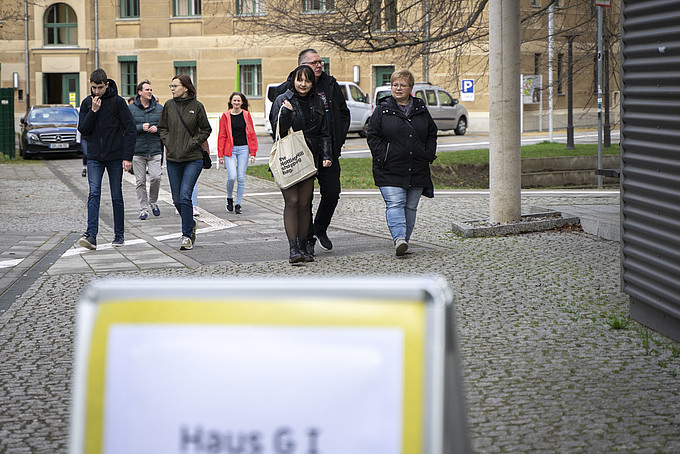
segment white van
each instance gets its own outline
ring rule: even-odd
[[[350,111],[350,123],[349,132],[356,132],[362,137],[366,137],[366,130],[369,118],[372,112],[370,100],[366,94],[357,85],[352,82],[338,82],[346,102],[347,106]],[[276,90],[280,83],[267,85],[266,90],[264,119],[265,129],[269,134],[273,133],[269,118],[270,111],[276,94]]]
[[[372,108],[369,97],[353,82],[337,82],[343,91],[347,106],[350,111],[350,126],[348,132],[356,132],[362,137],[366,137],[366,130],[368,125],[368,121],[372,113]]]
[[[271,125],[269,120],[269,116],[273,102],[276,96],[276,89],[282,83],[276,83],[267,85],[266,90],[266,94],[264,102],[264,122],[265,130],[270,134],[274,133]]]

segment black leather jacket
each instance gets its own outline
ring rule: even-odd
[[[294,131],[302,130],[307,144],[314,155],[317,167],[321,166],[321,161],[326,160],[333,160],[331,144],[331,138],[323,104],[320,98],[315,95],[308,95],[310,111],[312,115],[310,121],[306,122],[304,118],[300,104],[301,101],[297,94],[290,90],[277,97],[273,103],[272,108],[272,128],[275,133],[279,119],[279,111],[281,111],[280,118],[280,136],[285,137],[288,133],[289,128],[292,127]],[[283,103],[287,98],[290,102],[294,110],[283,107]]]

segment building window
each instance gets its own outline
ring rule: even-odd
[[[237,70],[238,74],[237,80],[238,84],[236,91],[240,91],[249,97],[262,97],[262,67],[260,58],[253,60],[238,60]]]
[[[264,0],[236,0],[236,9],[237,15],[257,15],[264,14]],[[304,0],[302,1],[308,1]]]
[[[120,67],[120,95],[125,98],[136,95],[136,87],[138,78],[137,69],[137,56],[119,56],[118,60]]]
[[[534,53],[534,75],[539,75],[540,73],[541,55],[540,53],[536,53],[535,55]]]
[[[323,57],[321,58],[322,62],[322,68],[324,72],[330,75],[331,73],[330,67],[331,68],[330,62],[330,58],[328,57]]]
[[[540,7],[540,0],[531,0],[531,6],[534,7]]]
[[[139,0],[120,0],[120,18],[139,18]]]
[[[564,77],[564,54],[560,52],[557,56],[557,94],[563,94],[564,85],[563,81]]]
[[[175,75],[185,74],[189,76],[191,80],[195,87],[197,87],[197,78],[196,61],[175,61],[174,64]]]
[[[73,9],[65,3],[57,3],[50,6],[47,10],[44,17],[44,41],[45,45],[77,45],[77,18]]]
[[[371,26],[372,30],[376,31],[380,30],[385,31],[395,31],[397,28],[397,5],[396,0],[370,0],[371,20]]]
[[[201,0],[173,0],[173,8],[174,16],[195,16],[201,14]]]
[[[302,6],[303,12],[321,12],[332,11],[334,7],[334,0],[302,0],[303,5]]]

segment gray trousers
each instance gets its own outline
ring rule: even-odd
[[[150,205],[156,205],[157,203],[161,180],[161,154],[148,157],[144,156],[133,156],[133,170],[136,180],[136,192],[140,207],[140,212],[149,212]],[[146,184],[147,168],[150,182],[148,196]]]

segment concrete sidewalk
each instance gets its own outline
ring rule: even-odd
[[[219,170],[204,171],[199,182],[199,229],[195,250],[179,252],[179,220],[164,192],[160,217],[139,222],[133,183],[126,179],[126,246],[117,250],[105,246],[112,239],[110,199],[106,188],[102,197],[102,225],[98,251],[86,252],[72,246],[84,227],[86,183],[75,160],[55,160],[43,165],[0,165],[0,222],[4,231],[0,262],[41,255],[41,249],[64,250],[54,262],[35,260],[43,268],[0,317],[0,453],[65,452],[67,441],[75,307],[80,293],[91,279],[109,276],[139,277],[342,276],[438,274],[444,276],[454,290],[470,435],[475,452],[680,452],[680,345],[630,322],[626,330],[611,329],[610,318],[626,318],[629,298],[620,291],[619,243],[586,232],[556,231],[505,237],[463,239],[450,234],[451,221],[488,217],[488,194],[472,191],[439,191],[435,198],[421,200],[410,255],[395,258],[384,217],[384,205],[377,191],[344,191],[329,234],[335,245],[332,251],[317,250],[317,261],[300,267],[289,266],[281,216],[282,199],[273,184],[248,178],[242,216],[224,210],[226,172]],[[602,225],[618,226],[619,198],[617,192],[559,191],[527,191],[522,194],[523,213],[537,206],[583,215],[588,213]],[[5,275],[16,269],[8,265]]]

